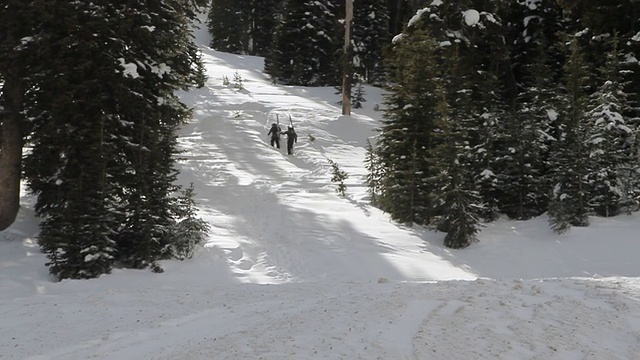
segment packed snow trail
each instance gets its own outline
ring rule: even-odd
[[[270,285],[197,285],[188,278],[174,287],[162,282],[163,286],[141,283],[136,291],[129,287],[135,284],[107,278],[91,291],[77,292],[80,281],[61,284],[66,293],[20,299],[21,306],[2,316],[10,325],[19,320],[23,325],[16,328],[0,327],[0,358],[40,360],[129,359],[262,359],[269,360],[292,359],[488,359],[635,359],[640,349],[640,284],[637,279],[602,280],[582,279],[562,279],[539,281],[502,280],[446,281],[427,284],[391,283],[318,283]],[[33,356],[15,357],[11,354],[29,354]],[[72,324],[82,324],[81,331]]]
[[[182,155],[181,172],[194,183],[204,219],[213,226],[207,246],[222,250],[233,273],[241,282],[272,283],[325,280],[334,281],[376,280],[380,278],[396,280],[428,280],[440,278],[472,279],[476,276],[454,266],[425,250],[425,240],[411,229],[400,229],[366,201],[364,158],[367,138],[375,134],[376,120],[364,115],[341,116],[339,107],[320,99],[331,98],[332,88],[312,89],[274,85],[260,72],[262,59],[217,52],[203,48],[208,80],[204,88],[184,94],[183,98],[194,110],[194,120],[181,130],[180,145],[185,151]],[[292,156],[287,155],[284,138],[280,149],[270,147],[267,134],[270,124],[279,119],[283,128],[289,124],[290,115],[299,138]],[[331,169],[327,159],[335,160],[349,174],[347,198],[341,198],[335,193],[336,184],[331,183]],[[372,217],[379,218],[375,228],[367,227]],[[415,267],[415,258],[423,258],[423,266]]]

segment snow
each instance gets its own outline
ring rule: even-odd
[[[151,72],[156,74],[160,77],[171,72],[171,67],[164,63],[163,63],[153,66],[149,66],[149,68]]]
[[[639,61],[632,53],[629,53],[625,55],[625,58],[624,63],[631,64],[635,64],[640,63],[640,59]]]
[[[403,32],[394,36],[391,41],[392,44],[396,44],[400,42],[404,36]]]
[[[487,179],[487,178],[491,178],[495,177],[495,175],[490,169],[486,169],[482,171],[480,175],[481,177]]]
[[[123,75],[127,77],[130,77],[135,79],[139,77],[141,77],[140,76],[137,71],[137,64],[133,63],[127,63],[124,58],[119,58],[120,65],[122,66],[123,70]]]
[[[523,20],[523,24],[526,29],[528,27],[531,20],[537,20],[539,23],[541,20],[541,18],[539,16],[535,15],[530,15],[532,16],[526,16]]]
[[[556,110],[552,109],[547,109],[546,111],[548,119],[551,121],[556,121],[559,115]]]
[[[479,23],[480,19],[480,14],[477,10],[471,9],[470,9],[463,12],[463,17],[465,21],[465,23],[469,26],[475,26]]]
[[[427,8],[418,9],[414,15],[409,20],[407,24],[407,27],[411,27],[417,23],[425,12],[428,13],[430,12],[430,8],[429,7],[425,7]]]
[[[202,48],[209,77],[206,87],[180,95],[194,110],[194,120],[180,130],[180,145],[184,150],[180,183],[194,183],[201,216],[212,226],[207,242],[190,261],[162,261],[165,273],[119,269],[98,279],[52,282],[35,239],[39,226],[33,210],[34,198],[24,194],[17,222],[0,234],[0,359],[379,359],[634,359],[640,351],[640,241],[640,213],[606,219],[593,217],[589,228],[574,228],[561,236],[552,234],[545,216],[527,221],[500,220],[485,225],[472,247],[455,251],[442,247],[443,233],[393,223],[387,215],[369,205],[363,180],[366,140],[375,136],[382,114],[373,110],[373,104],[381,103],[379,89],[366,87],[367,102],[350,116],[342,116],[334,88],[310,88],[273,85],[262,72],[263,58],[231,55]],[[293,157],[268,146],[266,133],[276,116],[286,126],[291,116],[299,136]],[[332,159],[348,174],[346,199],[336,195],[328,159]],[[242,75],[244,90],[223,85],[222,76],[231,77],[236,71]]]
[[[540,6],[541,0],[525,0],[525,6],[526,6],[531,10],[535,10]]]

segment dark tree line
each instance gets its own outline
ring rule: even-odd
[[[239,0],[235,1],[223,0],[211,0],[207,24],[212,38],[210,46],[216,50],[241,54],[257,55],[265,57],[265,70],[275,81],[286,84],[316,86],[339,85],[342,77],[342,68],[345,4],[342,0]],[[356,81],[370,83],[381,83],[384,78],[383,53],[389,44],[390,34],[388,5],[386,0],[359,0],[354,3],[354,16],[351,46],[354,77]]]
[[[192,189],[179,189],[175,184],[177,173],[175,165],[177,127],[190,117],[190,110],[176,97],[175,92],[204,84],[204,75],[197,48],[190,38],[190,26],[196,15],[198,1],[160,0],[141,2],[101,0],[91,2],[42,0],[26,1],[11,1],[0,10],[0,86],[1,122],[0,179],[16,169],[18,176],[10,178],[12,183],[24,179],[37,198],[35,210],[42,219],[38,242],[49,259],[49,271],[58,278],[93,278],[109,272],[115,266],[161,269],[156,262],[161,259],[189,257],[194,245],[203,239],[208,226],[195,216]],[[10,187],[2,187],[0,199],[11,198],[10,204],[0,202],[0,211],[12,210],[19,192]],[[29,148],[21,165],[23,145]]]
[[[368,180],[377,204],[398,221],[433,226],[447,232],[444,245],[456,248],[466,247],[473,241],[482,221],[494,219],[501,214],[517,219],[528,219],[548,211],[551,228],[560,233],[574,226],[586,226],[591,215],[610,216],[637,210],[640,203],[638,138],[639,102],[640,7],[628,0],[613,5],[606,1],[468,1],[433,3],[420,9],[396,40],[387,62],[392,86],[386,104],[385,117],[377,145],[368,157],[368,167],[375,169]]]

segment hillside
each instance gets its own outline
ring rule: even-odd
[[[366,88],[367,102],[351,116],[341,116],[335,89],[275,86],[262,74],[262,58],[221,53],[201,46],[209,78],[206,87],[183,94],[182,99],[194,109],[194,119],[180,130],[182,154],[180,183],[194,183],[201,216],[212,226],[207,242],[190,261],[163,261],[164,274],[122,269],[96,280],[51,282],[47,274],[46,260],[36,246],[37,220],[30,209],[34,199],[25,194],[18,222],[0,235],[0,359],[492,359],[635,359],[640,351],[640,317],[639,214],[608,219],[594,218],[589,228],[575,228],[560,237],[550,232],[545,216],[522,223],[505,219],[487,225],[480,234],[480,242],[464,250],[453,251],[442,247],[443,233],[393,224],[387,215],[367,204],[364,160],[366,140],[374,135],[382,114],[373,108],[382,102],[380,89]],[[272,121],[289,125],[289,116],[299,136],[293,157],[268,145],[267,132]],[[346,197],[339,197],[331,180],[330,158],[349,174]],[[205,33],[197,31],[198,42],[207,44]]]

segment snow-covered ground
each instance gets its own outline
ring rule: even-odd
[[[511,359],[639,359],[640,347],[640,214],[606,219],[594,218],[589,228],[575,228],[560,237],[549,231],[545,216],[524,223],[502,219],[483,228],[479,242],[464,250],[453,251],[442,247],[443,234],[394,224],[384,213],[368,205],[363,178],[366,173],[363,162],[367,137],[373,136],[382,114],[372,109],[381,99],[379,90],[367,87],[365,108],[343,117],[334,88],[310,88],[273,85],[262,72],[262,58],[224,54],[202,47],[209,77],[207,87],[184,94],[183,99],[194,108],[194,120],[181,130],[180,146],[185,150],[180,182],[195,185],[202,216],[212,225],[208,240],[191,261],[163,261],[164,274],[124,269],[94,280],[51,282],[43,257],[34,241],[39,227],[31,209],[33,198],[25,195],[17,223],[0,234],[0,359]],[[268,145],[267,130],[277,117],[286,127],[290,115],[299,137],[293,157]],[[349,174],[346,199],[336,194],[328,158]],[[243,79],[243,90],[233,87],[235,73]],[[198,40],[206,44],[201,31]],[[231,84],[223,85],[225,75]]]

